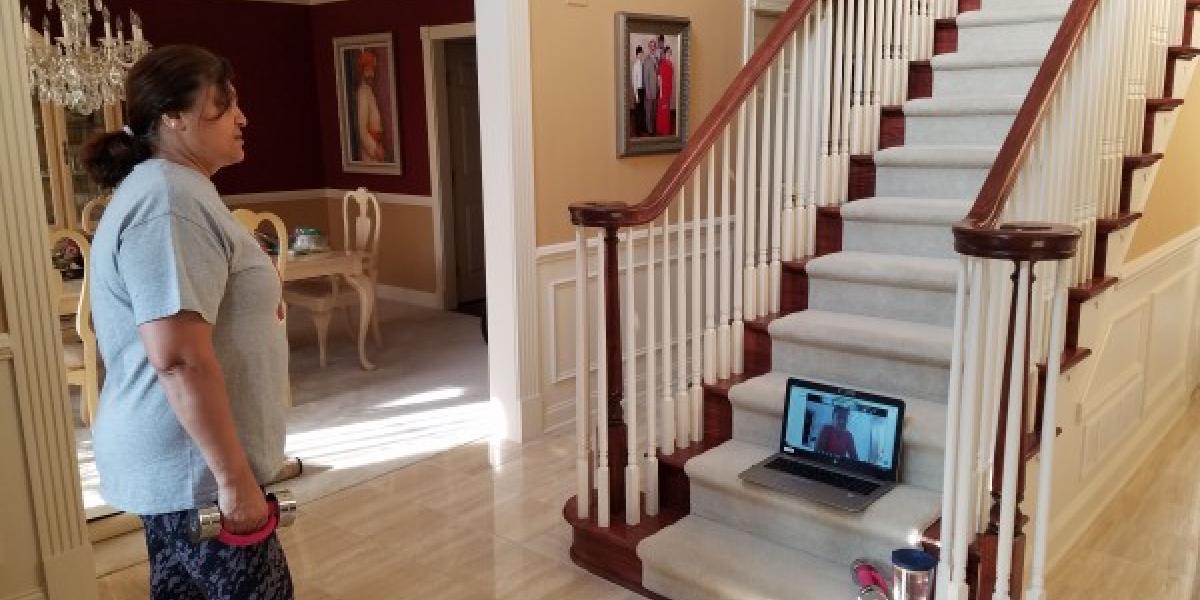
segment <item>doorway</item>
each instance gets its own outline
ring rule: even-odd
[[[474,39],[449,40],[444,44],[446,112],[449,143],[445,150],[450,159],[448,199],[452,216],[454,251],[455,298],[456,310],[483,317],[486,304],[486,277],[484,243],[479,120],[479,105],[476,45]]]
[[[486,318],[486,261],[484,230],[478,59],[474,23],[424,27],[421,34],[424,42],[432,189],[438,207],[436,211],[438,297],[443,309]]]

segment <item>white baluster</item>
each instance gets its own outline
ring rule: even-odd
[[[707,218],[704,290],[703,381],[710,384],[717,383],[717,340],[716,317],[717,304],[716,287],[716,262],[717,258],[716,237],[716,229],[718,218],[716,208],[716,157],[715,148],[709,152],[707,182]]]
[[[1023,426],[1022,413],[1024,398],[1027,319],[1029,314],[1029,301],[1030,263],[1020,261],[1015,317],[1009,386],[1008,411],[1006,416],[1004,458],[997,557],[996,584],[992,600],[1009,600],[1009,581],[1012,569],[1012,549],[1015,536],[1017,500],[1017,483]]]
[[[853,45],[850,49],[851,54],[850,61],[852,75],[850,100],[851,104],[849,141],[850,153],[859,154],[865,152],[865,97],[864,93],[865,85],[865,61],[866,25],[864,17],[865,8],[864,0],[853,0],[854,14],[849,31],[853,41]]]
[[[583,227],[576,226],[576,279],[575,283],[576,325],[575,363],[576,373],[576,435],[577,439],[576,458],[577,483],[576,496],[577,519],[589,518],[591,490],[590,466],[591,462],[589,443],[590,394],[589,383],[590,357],[588,350],[588,325],[591,320],[588,316],[588,270],[587,245]]]
[[[962,394],[962,376],[964,353],[973,349],[965,348],[966,325],[965,321],[967,304],[971,291],[967,286],[969,276],[970,262],[966,256],[960,256],[957,278],[952,359],[947,401],[945,448],[958,448],[959,417]],[[944,458],[943,489],[940,530],[940,548],[951,548],[956,527],[964,525],[955,522],[954,515],[957,467],[955,453],[946,452]],[[953,552],[945,552],[937,572],[937,589],[939,594],[947,595],[955,558]]]
[[[746,320],[753,320],[758,317],[757,300],[758,282],[756,260],[756,247],[758,192],[758,149],[757,134],[759,126],[757,109],[758,101],[757,85],[750,95],[749,106],[749,138],[747,146],[747,178],[744,231],[745,235],[743,302],[743,308]]]
[[[640,523],[641,509],[639,443],[637,391],[637,356],[636,325],[637,317],[635,287],[634,231],[631,227],[627,232],[625,238],[626,260],[626,299],[622,319],[624,327],[622,338],[625,354],[624,385],[624,417],[627,427],[627,464],[625,470],[625,509],[626,523],[631,526]]]
[[[818,206],[828,206],[836,203],[834,181],[833,156],[835,152],[834,129],[833,124],[836,119],[837,106],[833,99],[836,95],[836,75],[833,67],[836,37],[835,30],[834,2],[839,0],[827,0],[824,4],[824,15],[821,28],[821,61],[822,73],[820,125],[821,131],[819,191]]]
[[[972,508],[975,499],[973,474],[977,449],[978,423],[976,412],[981,399],[980,394],[981,360],[987,339],[982,334],[983,316],[987,295],[983,287],[985,271],[982,259],[970,258],[967,262],[971,278],[968,317],[966,321],[962,391],[959,400],[959,433],[957,448],[954,498],[955,502],[953,521],[955,525],[951,559],[952,571],[946,595],[946,600],[967,600],[969,593],[966,571],[969,540],[975,518]]]
[[[853,42],[854,20],[852,0],[844,0],[845,11],[839,31],[843,39],[840,47],[842,84],[839,88],[840,120],[837,134],[838,152],[838,159],[836,163],[836,179],[832,182],[836,189],[837,205],[843,204],[848,198],[846,181],[848,180],[849,165],[851,153],[850,143],[852,111],[852,97],[853,53],[850,47]]]
[[[647,440],[644,464],[644,470],[646,482],[645,505],[646,515],[654,516],[659,513],[658,441],[657,436],[658,428],[657,415],[658,393],[657,364],[656,313],[658,309],[656,293],[657,229],[653,220],[649,225],[647,233],[646,270],[646,389],[645,398],[647,421],[646,429]]]
[[[768,277],[766,294],[768,301],[764,303],[768,314],[777,314],[780,308],[781,264],[781,244],[784,183],[783,173],[786,130],[788,126],[785,102],[786,80],[786,51],[781,51],[777,59],[775,90],[775,121],[771,129],[774,138],[772,176],[769,216],[770,236]]]
[[[746,162],[747,110],[746,103],[753,100],[747,99],[740,108],[738,114],[734,189],[735,201],[734,216],[735,214],[733,253],[731,264],[733,287],[731,294],[732,305],[731,344],[731,374],[742,374],[744,365],[744,316],[743,311],[744,291],[744,276],[745,230],[748,222],[746,210],[745,194]]]
[[[704,349],[702,344],[704,339],[703,322],[703,275],[701,262],[702,248],[700,239],[702,223],[701,200],[701,174],[698,168],[694,174],[692,201],[692,225],[691,296],[692,300],[691,313],[692,318],[691,322],[692,350],[691,362],[692,369],[690,385],[689,430],[692,442],[698,442],[701,438],[701,429],[703,390],[702,382]]]
[[[881,58],[882,54],[881,43],[882,10],[877,0],[867,0],[865,53],[864,58],[865,67],[864,80],[865,127],[863,149],[863,153],[872,153],[879,149],[881,106],[880,86],[881,78]]]
[[[771,220],[771,164],[772,139],[775,132],[773,119],[774,95],[774,70],[782,67],[776,62],[764,75],[763,115],[761,134],[761,146],[759,168],[756,247],[757,260],[756,267],[755,316],[759,318],[764,317],[770,313],[769,281],[769,225]]]
[[[597,316],[596,320],[597,336],[597,403],[596,432],[599,457],[597,461],[596,475],[597,503],[597,525],[602,528],[609,528],[611,515],[608,428],[607,328],[606,299],[606,263],[604,234],[599,234],[597,238],[598,255],[597,262]]]
[[[736,270],[739,265],[731,256],[732,246],[730,238],[731,218],[730,174],[730,142],[731,128],[727,125],[722,137],[721,202],[722,209],[719,265],[720,285],[720,303],[717,334],[718,346],[717,375],[719,379],[728,379],[731,373],[731,360],[730,356],[731,346],[731,270]]]
[[[663,266],[661,278],[662,296],[662,367],[663,373],[662,392],[662,449],[664,455],[672,455],[676,447],[675,389],[672,375],[675,365],[672,361],[672,349],[677,342],[672,340],[673,331],[672,302],[670,223],[670,204],[663,213]],[[685,443],[679,442],[679,448],[686,447]],[[682,293],[679,289],[676,294]],[[678,209],[682,212],[682,206]]]
[[[684,448],[690,446],[690,401],[688,392],[687,365],[688,360],[687,301],[688,294],[687,277],[687,257],[685,203],[686,191],[681,187],[678,205],[679,209],[677,227],[677,258],[676,319],[677,331],[676,380],[675,415],[676,422],[675,433],[678,446]],[[694,339],[693,344],[700,342]]]
[[[784,185],[783,191],[784,207],[781,222],[782,235],[781,246],[782,260],[792,261],[797,258],[795,249],[796,231],[794,227],[796,206],[796,139],[798,124],[798,94],[802,93],[798,86],[801,69],[798,60],[798,41],[800,34],[798,29],[790,38],[787,49],[788,63],[788,72],[786,94],[787,101],[785,130],[786,134]],[[780,307],[776,306],[772,312],[778,313]]]

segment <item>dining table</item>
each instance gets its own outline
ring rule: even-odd
[[[315,278],[338,277],[347,283],[357,294],[360,302],[359,321],[359,333],[357,343],[360,365],[365,370],[373,370],[377,367],[367,356],[366,339],[375,305],[375,293],[374,284],[366,271],[370,254],[363,252],[333,250],[299,254],[287,258],[284,283]],[[62,292],[59,296],[58,307],[59,315],[70,315],[76,313],[82,288],[82,278],[63,281]]]
[[[294,255],[287,258],[284,279],[285,283],[314,278],[337,277],[346,282],[358,295],[360,307],[359,316],[359,331],[357,343],[360,364],[364,370],[373,370],[377,367],[369,360],[366,350],[366,339],[375,305],[375,293],[374,284],[366,270],[371,254],[364,252],[331,250]]]

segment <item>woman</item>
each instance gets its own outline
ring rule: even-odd
[[[671,48],[664,46],[662,52],[662,57],[659,63],[660,91],[658,100],[656,132],[662,136],[669,136],[675,134],[671,117],[671,113],[674,79],[674,68]]]
[[[227,210],[209,178],[220,169],[244,160],[242,129],[248,124],[238,105],[229,62],[195,46],[167,46],[151,52],[131,68],[126,84],[127,128],[98,137],[86,149],[85,162],[90,174],[103,186],[116,188],[96,232],[91,262],[92,305],[99,348],[108,370],[92,435],[103,497],[114,507],[142,516],[151,566],[152,599],[291,599],[292,585],[284,552],[275,536],[254,547],[229,547],[216,540],[193,544],[188,537],[186,511],[216,501],[226,530],[246,534],[265,525],[269,515],[261,485],[271,479],[283,460],[284,424],[282,405],[287,389],[287,346],[280,314],[281,285],[271,260]]]
[[[816,446],[818,452],[839,458],[848,458],[855,461],[859,460],[853,435],[848,429],[849,410],[843,406],[833,407],[833,423],[825,425],[819,435]]]

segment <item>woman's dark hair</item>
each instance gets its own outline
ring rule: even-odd
[[[224,112],[232,103],[232,67],[228,60],[200,47],[189,45],[171,45],[152,50],[131,68],[126,79],[126,95],[125,114],[128,131],[120,130],[99,135],[88,142],[83,151],[83,161],[88,172],[97,183],[106,188],[115,187],[140,163],[154,155],[162,114],[188,110],[194,106],[207,86],[214,85],[217,105]]]

